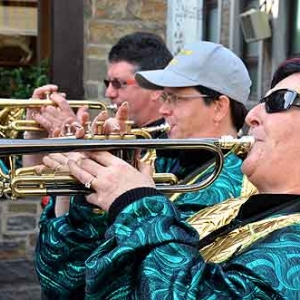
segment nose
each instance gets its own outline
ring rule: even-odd
[[[163,102],[160,107],[159,112],[163,117],[172,115],[173,110],[170,104],[166,102]]]
[[[245,120],[246,124],[250,127],[254,127],[259,125],[260,124],[263,117],[263,114],[266,114],[265,107],[264,108],[265,104],[263,103],[261,103],[252,108],[248,113]]]
[[[106,89],[105,93],[105,97],[112,99],[116,98],[118,95],[118,90],[113,87],[111,83],[109,83],[108,87]]]

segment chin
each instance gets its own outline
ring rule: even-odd
[[[182,136],[181,136],[177,134],[172,134],[168,135],[169,138],[176,139],[182,139]]]
[[[168,130],[167,136],[168,134],[168,138],[174,138],[172,139],[177,138],[175,133],[173,129],[171,128],[169,132]]]

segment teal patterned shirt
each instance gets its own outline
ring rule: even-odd
[[[94,207],[86,202],[84,198],[76,197],[71,200],[70,210],[67,214],[57,218],[54,215],[54,201],[52,200],[42,213],[40,221],[40,231],[37,243],[36,252],[36,268],[42,289],[46,295],[52,299],[76,299],[76,295],[82,295],[77,299],[82,299],[87,284],[86,280],[87,262],[95,252],[104,245],[111,242],[105,238],[108,227],[107,214],[98,215],[92,212]],[[184,220],[204,207],[216,204],[230,197],[237,197],[240,195],[243,178],[240,168],[242,160],[233,154],[226,155],[226,157],[222,171],[219,177],[211,186],[201,191],[181,194],[174,202],[177,207],[177,213],[181,220]],[[165,163],[164,167],[166,172],[170,170],[174,162],[170,160],[162,161],[161,168]],[[178,169],[183,175],[190,170]]]
[[[96,249],[86,262],[87,271],[86,284],[86,299],[227,299],[300,299],[300,224],[296,224],[276,230],[255,242],[241,253],[234,255],[222,263],[218,264],[204,261],[197,247],[199,238],[198,233],[190,226],[180,219],[177,208],[163,196],[152,194],[141,191],[130,191],[119,200],[119,205],[125,198],[134,199],[131,204],[111,207],[115,212],[116,217],[112,219],[113,224],[106,233],[106,242]],[[287,207],[286,212],[291,213],[300,212],[300,196],[272,195],[254,195],[242,207],[238,216],[230,224],[238,224],[237,228],[255,217],[259,220],[278,215],[283,203],[291,199],[294,204]],[[141,193],[146,196],[140,198]]]
[[[117,199],[110,209],[108,221],[110,225],[105,235],[105,240],[90,254],[85,263],[85,291],[81,290],[71,296],[66,289],[62,291],[62,286],[67,287],[68,282],[64,281],[57,285],[57,289],[44,290],[50,299],[134,299],[138,300],[175,299],[275,299],[300,299],[300,224],[296,224],[276,230],[255,242],[249,247],[219,264],[204,261],[199,252],[199,234],[181,218],[178,209],[165,196],[158,194],[155,190],[143,188],[129,191]],[[241,226],[254,217],[260,215],[257,219],[270,218],[279,214],[281,206],[288,200],[286,195],[254,195],[242,207],[238,216],[231,223]],[[296,212],[300,213],[300,195],[292,196],[293,203],[298,202],[297,207],[290,205],[285,212],[290,215]]]

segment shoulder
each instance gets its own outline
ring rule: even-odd
[[[269,234],[265,237],[257,241],[248,248],[225,264],[228,268],[233,265],[248,269],[264,282],[268,283],[290,299],[295,299],[300,296],[299,267],[300,269],[300,224],[295,224],[277,230]]]

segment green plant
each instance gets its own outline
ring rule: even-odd
[[[6,68],[0,67],[0,97],[7,98],[13,98],[22,99],[22,98],[26,99],[30,97],[34,89],[49,82],[48,75],[48,67],[49,65],[48,60],[43,60],[39,65],[35,66],[22,67],[14,68]]]

